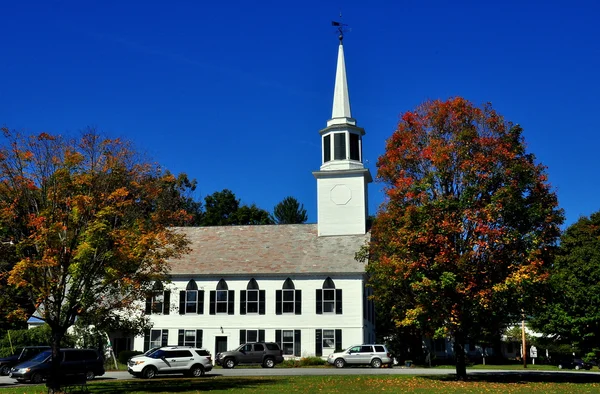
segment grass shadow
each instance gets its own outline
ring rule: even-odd
[[[574,373],[560,372],[536,371],[525,372],[515,371],[497,372],[475,371],[470,371],[467,375],[467,381],[473,382],[490,383],[573,383],[577,384],[600,383],[600,374],[583,372]],[[421,378],[440,381],[457,381],[456,375],[445,375],[438,376],[428,375]]]
[[[256,389],[262,386],[266,386],[281,383],[281,379],[274,379],[263,377],[241,377],[234,379],[226,379],[218,377],[206,377],[193,379],[181,378],[164,378],[152,380],[122,380],[112,381],[106,380],[101,383],[88,383],[88,389],[90,393],[107,394],[113,394],[137,392],[154,393],[159,393],[167,392],[171,393],[197,391],[231,390],[232,389]]]

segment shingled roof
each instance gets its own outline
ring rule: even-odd
[[[370,234],[320,237],[317,236],[317,224],[301,224],[295,225],[218,226],[214,227],[178,227],[176,231],[185,233],[190,241],[191,252],[171,262],[171,275],[207,275],[272,274],[357,273],[365,272],[365,264],[355,260],[355,253],[370,239]]]

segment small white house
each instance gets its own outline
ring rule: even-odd
[[[337,349],[375,341],[374,309],[372,302],[367,299],[370,290],[366,286],[365,264],[355,260],[355,254],[369,239],[367,228],[367,185],[373,180],[369,171],[363,164],[362,145],[365,132],[351,116],[345,67],[343,42],[340,37],[333,104],[332,117],[320,132],[322,165],[318,171],[312,172],[317,181],[318,224],[254,226],[200,227],[177,228],[191,240],[191,253],[171,263],[171,284],[155,283],[156,295],[146,301],[146,311],[154,325],[146,335],[134,338],[111,338],[117,352],[126,349],[143,351],[151,347],[165,345],[193,345],[205,347],[214,354],[251,341],[271,341],[279,343],[287,357],[325,356]]]

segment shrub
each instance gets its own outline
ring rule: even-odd
[[[300,365],[303,366],[314,366],[323,365],[327,364],[327,361],[319,357],[304,357],[300,359]]]
[[[143,352],[138,351],[124,350],[120,352],[119,353],[117,358],[120,364],[126,364],[128,359],[136,355],[142,354]]]

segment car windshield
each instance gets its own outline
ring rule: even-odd
[[[146,355],[148,357],[155,359],[159,359],[165,356],[165,351],[158,349],[156,350],[150,354]]]
[[[43,362],[45,361],[51,356],[52,352],[51,350],[47,350],[38,354],[29,361],[36,362]]]
[[[155,352],[159,349],[160,349],[159,347],[155,347],[150,349],[144,353],[145,356],[149,356]]]

